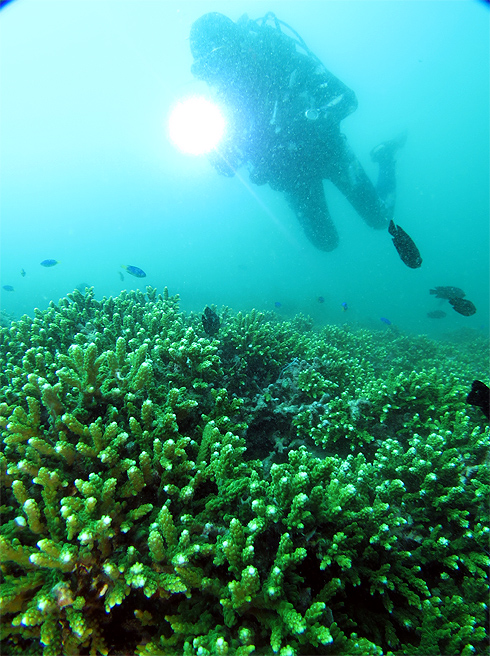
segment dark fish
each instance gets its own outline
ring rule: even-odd
[[[343,311],[347,311],[348,310],[348,306],[346,302],[343,302],[341,305],[343,309]]]
[[[445,312],[441,310],[435,310],[427,313],[427,316],[432,319],[438,319],[443,318],[447,316]]]
[[[46,268],[52,267],[58,264],[60,262],[59,261],[52,259],[45,259],[39,264],[44,267],[48,267]]]
[[[15,291],[13,286],[9,285],[5,285],[1,288],[6,291],[9,292],[13,292]]]
[[[383,317],[381,317],[380,320],[381,321],[387,325],[391,325],[392,322],[387,318]]]
[[[465,316],[470,316],[476,313],[476,306],[470,301],[466,299],[458,298],[450,298],[449,303],[451,304],[455,311]]]
[[[480,408],[487,418],[490,419],[490,391],[489,387],[479,380],[474,380],[470,391],[467,396],[466,400],[470,404]]]
[[[394,224],[393,220],[390,220],[388,231],[393,238],[393,243],[402,261],[410,268],[417,268],[421,266],[422,260],[419,250],[410,236],[400,227]]]
[[[124,281],[124,274],[123,276],[122,272],[118,272],[119,276],[121,281]]]
[[[433,289],[430,289],[430,294],[435,295],[437,298],[446,299],[463,298],[466,294],[462,289],[452,286],[438,286]]]
[[[138,267],[131,265],[121,265],[122,269],[123,268],[131,275],[138,278],[142,278],[146,277],[146,273],[141,269]]]
[[[318,299],[317,299],[319,303],[323,303],[325,302],[325,298],[323,296],[319,296]]]
[[[274,304],[276,308],[280,308],[282,305],[282,303],[278,301],[277,300]]]
[[[22,268],[20,272],[20,275],[23,277],[27,276],[26,275],[26,271]]]
[[[205,332],[208,336],[213,336],[217,334],[220,327],[220,323],[218,315],[212,310],[208,306],[204,309],[204,313],[202,316],[202,320],[203,328]]]

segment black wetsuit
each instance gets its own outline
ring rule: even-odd
[[[228,137],[211,159],[220,174],[231,175],[240,164],[248,163],[251,181],[257,184],[268,184],[274,189],[283,192],[311,242],[320,250],[331,251],[338,245],[338,234],[330,216],[324,193],[323,180],[330,179],[349,201],[370,227],[385,229],[393,215],[395,195],[394,161],[392,157],[381,158],[378,186],[374,187],[340,130],[340,122],[357,108],[355,93],[334,76],[314,57],[298,50],[297,43],[274,26],[245,19],[238,21],[241,37],[232,51],[216,48],[214,66],[194,64],[193,73],[216,88],[217,99],[228,109],[230,122]]]

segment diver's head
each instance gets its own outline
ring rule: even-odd
[[[209,79],[224,71],[233,64],[240,46],[240,32],[238,26],[230,19],[222,14],[216,12],[212,12],[203,15],[192,24],[190,34],[190,48],[195,61],[192,67],[192,71],[195,76],[204,80]]]

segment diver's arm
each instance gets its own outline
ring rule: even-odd
[[[312,95],[317,102],[317,109],[320,109],[329,122],[338,123],[356,110],[358,104],[356,96],[353,90],[352,90],[326,69],[323,69],[321,73],[314,76],[314,81],[315,85],[312,90]]]
[[[250,121],[246,111],[248,103],[246,98],[230,77],[215,91],[214,100],[224,114],[226,122],[226,129],[223,138],[214,150],[208,155],[208,159],[219,174],[229,177],[233,177],[235,173],[247,160],[247,139]]]
[[[297,55],[293,63],[288,86],[288,95],[291,99],[295,98],[308,105],[305,109],[316,110],[329,123],[337,125],[357,108],[357,99],[355,93],[321,64],[303,55]]]
[[[218,173],[227,177],[234,177],[236,170],[243,164],[242,159],[237,149],[233,148],[231,144],[225,144],[209,153],[208,159]]]

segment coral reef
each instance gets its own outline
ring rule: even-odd
[[[305,316],[285,323],[253,310],[248,316],[222,309],[218,334],[206,335],[199,315],[180,313],[178,299],[148,287],[147,293],[131,292],[97,301],[92,290],[75,291],[66,298],[0,329],[1,526],[0,535],[0,599],[2,654],[183,656],[347,654],[369,655],[488,654],[489,477],[489,429],[479,411],[464,402],[469,383],[489,370],[487,346],[483,338],[436,344],[426,338],[330,326],[316,331]]]

